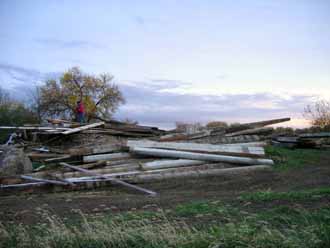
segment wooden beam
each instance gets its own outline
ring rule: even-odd
[[[205,164],[207,162],[203,161],[195,160],[182,159],[178,159],[176,160],[158,160],[150,162],[145,163],[141,163],[141,165],[142,169],[147,170],[154,170],[166,168],[185,167],[189,166]]]
[[[53,158],[46,159],[43,161],[49,163],[53,162],[56,162],[71,158],[71,155],[66,155],[62,156]]]
[[[257,128],[249,129],[241,131],[230,133],[228,133],[224,136],[226,137],[230,137],[242,135],[246,135],[259,134],[269,133],[273,131],[273,128],[271,127],[260,127],[262,128]]]
[[[21,177],[22,179],[29,180],[33,181],[46,183],[58,185],[67,185],[70,183],[66,182],[65,182],[53,180],[38,178],[30,177],[32,176],[21,175]]]
[[[145,189],[141,187],[127,183],[119,179],[113,178],[108,177],[101,174],[98,174],[85,169],[70,165],[62,162],[61,165],[72,169],[78,171],[83,172],[89,175],[95,176],[100,178],[109,179],[114,182],[121,185],[137,190],[148,194],[153,196],[157,195],[157,193],[153,191]]]
[[[87,125],[75,128],[62,132],[63,135],[67,135],[83,131],[84,130],[86,130],[92,128],[101,126],[105,124],[104,122],[97,122],[99,123],[94,123]]]
[[[300,133],[299,138],[323,138],[330,137],[330,132],[322,132],[318,133],[309,133],[301,134]]]
[[[108,154],[104,154],[94,155],[84,156],[83,158],[83,162],[86,163],[91,162],[95,162],[101,160],[109,160],[116,159],[131,158],[131,155],[128,153],[110,153]]]
[[[39,131],[54,130],[62,131],[65,130],[70,130],[70,128],[54,127],[41,127],[25,126],[0,126],[0,129],[11,130],[41,130]]]
[[[144,140],[127,140],[127,147],[136,147],[157,148],[172,149],[186,151],[195,151],[214,152],[219,154],[222,153],[240,154],[247,155],[245,154],[261,155],[261,156],[265,155],[264,149],[261,147],[254,147],[234,145],[213,145],[209,144],[187,143],[165,142],[159,142]]]
[[[272,165],[275,163],[270,159],[264,159],[254,158],[240,157],[220,155],[208,154],[189,152],[176,151],[170,150],[160,149],[146,148],[134,147],[129,150],[134,153],[142,155],[146,155],[158,157],[179,158],[189,159],[194,160],[211,161],[216,162],[224,162],[238,164],[255,165],[259,164],[268,165]]]
[[[274,119],[262,121],[256,122],[246,123],[240,124],[236,126],[230,127],[226,129],[226,133],[230,133],[244,130],[253,128],[257,128],[264,127],[264,126],[276,124],[289,121],[292,120],[289,118],[282,118],[278,119]],[[217,130],[215,129],[214,129],[215,131]]]
[[[152,171],[152,173],[143,173],[137,174],[127,178],[130,182],[139,183],[149,182],[170,179],[194,178],[199,178],[213,176],[224,176],[235,175],[235,176],[257,171],[267,171],[272,170],[272,166],[266,165],[252,165],[254,166],[242,167],[225,168],[203,169],[190,170],[174,171],[171,169],[165,169],[157,171]]]

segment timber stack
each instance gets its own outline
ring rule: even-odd
[[[5,145],[0,147],[0,151],[4,151],[9,147],[15,147],[15,149],[23,149],[25,154],[32,162],[34,169],[23,174],[9,175],[2,175],[0,170],[0,193],[7,194],[16,191],[60,190],[73,190],[86,189],[113,184],[150,195],[156,195],[157,192],[141,187],[141,183],[177,178],[194,178],[242,173],[247,173],[257,170],[270,170],[275,163],[266,156],[264,148],[270,140],[272,129],[266,126],[290,120],[289,118],[272,120],[243,124],[225,129],[214,128],[191,134],[180,132],[176,130],[168,131],[153,127],[129,124],[116,121],[95,123],[82,125],[63,120],[49,120],[49,125],[43,126],[0,127],[0,129],[14,130],[13,134]],[[0,169],[6,161],[5,152],[0,152]]]

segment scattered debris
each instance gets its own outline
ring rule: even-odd
[[[7,145],[0,148],[0,183],[1,193],[7,193],[15,190],[32,192],[39,189],[48,189],[56,187],[56,190],[79,190],[116,184],[154,196],[157,192],[135,185],[144,182],[174,178],[214,176],[258,170],[270,170],[275,163],[270,159],[266,158],[264,148],[270,140],[276,145],[298,146],[317,143],[321,140],[329,139],[330,133],[307,134],[291,137],[272,137],[273,128],[265,126],[290,120],[290,118],[277,119],[243,124],[232,127],[210,128],[188,128],[187,132],[176,130],[167,131],[152,127],[124,123],[116,121],[95,123],[83,125],[65,120],[49,119],[49,126],[44,126],[0,127],[0,129],[13,129],[17,135],[13,141],[20,140],[13,145]]]
[[[297,136],[282,136],[276,137],[272,139],[272,144],[278,146],[292,148],[300,147],[307,148],[318,148],[327,147],[330,143],[330,133],[324,132],[320,133],[309,133],[301,134]]]
[[[32,164],[29,158],[24,152],[22,148],[18,148],[13,146],[2,145],[1,147],[0,145],[0,149],[2,152],[0,154],[0,176],[11,176],[18,175],[26,173],[31,173],[32,171]]]

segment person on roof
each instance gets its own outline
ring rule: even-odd
[[[77,117],[77,122],[79,122],[81,124],[85,122],[85,109],[83,104],[81,100],[79,101],[77,101],[76,111]]]

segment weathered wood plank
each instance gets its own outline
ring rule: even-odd
[[[30,177],[32,176],[21,175],[21,177],[22,179],[34,181],[38,182],[42,182],[51,184],[60,185],[67,185],[70,183],[66,182],[53,180],[38,178]]]
[[[101,160],[107,160],[118,159],[131,158],[131,155],[128,153],[110,153],[108,154],[104,154],[94,155],[84,156],[83,158],[83,162],[86,163],[91,162],[95,162]]]
[[[249,129],[232,133],[229,133],[225,134],[225,137],[230,137],[242,135],[260,134],[271,133],[273,130],[273,128],[269,127],[260,127],[262,128],[257,128]]]
[[[143,192],[153,196],[157,195],[157,193],[153,191],[145,189],[141,187],[127,183],[119,179],[113,178],[108,177],[101,174],[98,174],[85,169],[70,165],[66,163],[59,163],[64,166],[72,169],[75,170],[86,173],[86,174],[106,179],[110,179],[114,182],[121,185]]]
[[[158,157],[181,158],[195,160],[211,161],[218,162],[225,162],[239,164],[255,165],[260,164],[268,165],[272,165],[275,163],[270,159],[262,159],[254,158],[240,157],[220,155],[206,154],[188,152],[177,151],[161,149],[146,148],[134,147],[129,150],[134,153],[142,155],[146,155]]]
[[[230,133],[240,131],[247,129],[264,127],[264,126],[276,124],[289,121],[292,119],[290,118],[282,118],[278,119],[274,119],[262,121],[257,122],[245,123],[235,126],[227,128],[226,131],[226,133]]]
[[[203,161],[195,160],[182,159],[178,159],[176,160],[158,160],[150,162],[145,163],[141,163],[141,165],[142,169],[147,170],[153,170],[165,168],[184,167],[189,166],[205,164],[207,162]]]
[[[172,149],[188,151],[199,151],[223,153],[229,153],[248,154],[261,155],[265,155],[264,149],[261,147],[254,147],[234,145],[214,145],[208,144],[186,143],[164,142],[159,142],[143,140],[127,140],[127,146],[132,147],[136,147],[157,148]]]
[[[62,132],[63,135],[67,135],[83,131],[84,130],[90,129],[92,128],[101,126],[105,124],[104,122],[97,122],[99,123],[94,123],[79,127],[75,128]]]

